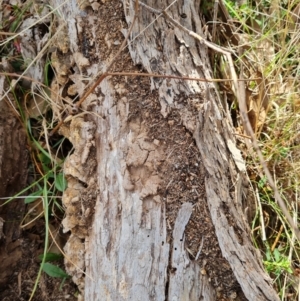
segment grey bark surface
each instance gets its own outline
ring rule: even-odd
[[[129,93],[121,99],[116,91],[124,89],[120,84],[115,84],[112,79],[104,79],[99,88],[101,96],[94,96],[101,105],[97,104],[93,112],[106,118],[96,118],[95,141],[85,138],[88,143],[95,144],[97,162],[96,166],[97,198],[93,222],[86,234],[78,235],[79,239],[86,235],[85,246],[85,265],[85,284],[80,285],[87,300],[216,300],[216,294],[207,276],[201,273],[201,267],[191,260],[186,250],[184,242],[184,231],[192,211],[192,205],[188,202],[183,204],[178,213],[172,235],[172,246],[168,241],[164,198],[158,193],[159,175],[151,174],[145,182],[139,185],[133,181],[132,169],[146,172],[144,165],[153,165],[150,153],[157,157],[162,156],[162,148],[147,140],[143,132],[147,124],[135,124],[129,121]],[[248,300],[279,300],[268,277],[260,264],[256,252],[251,243],[249,228],[243,218],[242,203],[243,182],[246,170],[241,154],[236,148],[232,125],[227,111],[223,107],[215,84],[193,81],[163,80],[157,81],[150,77],[152,91],[157,90],[161,106],[161,114],[166,117],[172,109],[177,109],[180,113],[183,125],[192,133],[201,154],[206,173],[205,182],[207,202],[223,256],[227,259],[235,276]],[[178,29],[170,26],[161,16],[155,23],[153,14],[140,7],[139,17],[131,35],[129,49],[133,64],[140,64],[147,72],[206,78],[213,78],[206,47]],[[168,11],[175,19],[191,30],[202,33],[200,18],[196,8],[200,7],[200,1],[185,0],[176,2]],[[176,100],[193,95],[202,95],[203,101],[197,105],[198,113],[196,117]],[[134,2],[123,2],[127,24],[132,22],[134,14]],[[88,75],[93,76],[108,64],[110,58],[88,67]],[[82,170],[83,177],[70,169],[65,173],[91,186],[87,170]],[[70,29],[75,23],[76,13],[68,12],[73,6],[65,7],[65,18]],[[148,5],[157,9],[164,9],[172,2],[147,1]],[[76,144],[76,139],[71,133],[74,148],[83,147]],[[70,47],[72,52],[76,52],[78,47],[73,43]],[[90,24],[95,24],[95,18],[90,17]],[[97,33],[98,28],[94,25],[93,32]],[[179,18],[184,12],[186,19]],[[68,226],[71,231],[76,226]],[[111,37],[112,44],[115,38]]]

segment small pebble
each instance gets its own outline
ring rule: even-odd
[[[160,145],[160,141],[156,139],[154,139],[153,143],[157,146],[159,146]]]

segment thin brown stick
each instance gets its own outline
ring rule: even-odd
[[[49,134],[49,136],[51,136],[57,132],[64,122],[64,120],[65,120],[67,116],[66,117],[59,121],[59,122],[52,130]]]
[[[11,36],[15,35],[15,33],[7,32],[0,31],[0,35]]]
[[[271,251],[273,252],[276,247],[277,244],[279,240],[281,235],[284,228],[284,227],[285,226],[281,225],[277,235],[274,242],[271,247]]]

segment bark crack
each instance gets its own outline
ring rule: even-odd
[[[169,253],[167,269],[166,281],[165,290],[165,301],[168,301],[169,299],[169,292],[170,276],[172,268],[172,262],[171,264],[172,259],[173,247],[173,242],[170,242],[170,246]]]

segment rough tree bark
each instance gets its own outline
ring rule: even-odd
[[[66,265],[87,300],[221,300],[279,300],[270,282],[251,243],[250,232],[243,215],[242,201],[245,197],[245,166],[241,156],[235,145],[234,131],[226,107],[223,107],[216,85],[206,82],[185,81],[124,76],[114,77],[105,79],[84,104],[85,115],[73,117],[69,125],[62,128],[61,132],[69,138],[75,150],[66,163],[65,170],[69,185],[64,195],[64,203],[66,207],[65,231],[71,231],[71,236],[66,248]],[[67,83],[69,96],[75,88],[80,96],[86,88],[81,75],[93,78],[100,70],[104,70],[116,52],[127,30],[125,20],[130,26],[134,15],[134,2],[112,0],[80,4],[86,11],[80,11],[74,2],[60,10],[66,22],[65,36],[70,36],[69,45],[65,38],[56,41],[58,50],[51,58],[57,60],[55,67],[59,75],[53,87],[59,89]],[[129,53],[126,49],[113,65],[113,71],[144,72],[204,78],[213,78],[207,48],[167,22],[161,17],[155,21],[156,16],[141,7],[130,38]],[[186,27],[202,35],[199,11],[200,1],[178,0],[168,10],[171,16]],[[164,9],[172,2],[148,0],[146,4],[157,9]],[[73,68],[73,74],[62,72]]]
[[[27,172],[28,156],[26,146],[26,135],[21,123],[13,112],[13,108],[9,105],[9,98],[5,98],[0,104],[0,174],[0,219],[0,291],[4,290],[7,286],[8,282],[16,278],[16,269],[20,260],[23,255],[22,242],[22,233],[20,227],[20,222],[24,214],[25,208],[24,200],[20,199],[17,201],[4,205],[8,198],[14,195],[20,191],[26,186],[27,178]],[[4,86],[5,80],[5,76],[0,76],[0,98],[5,90]],[[10,99],[14,99],[11,94]],[[5,294],[1,293],[3,298]]]

